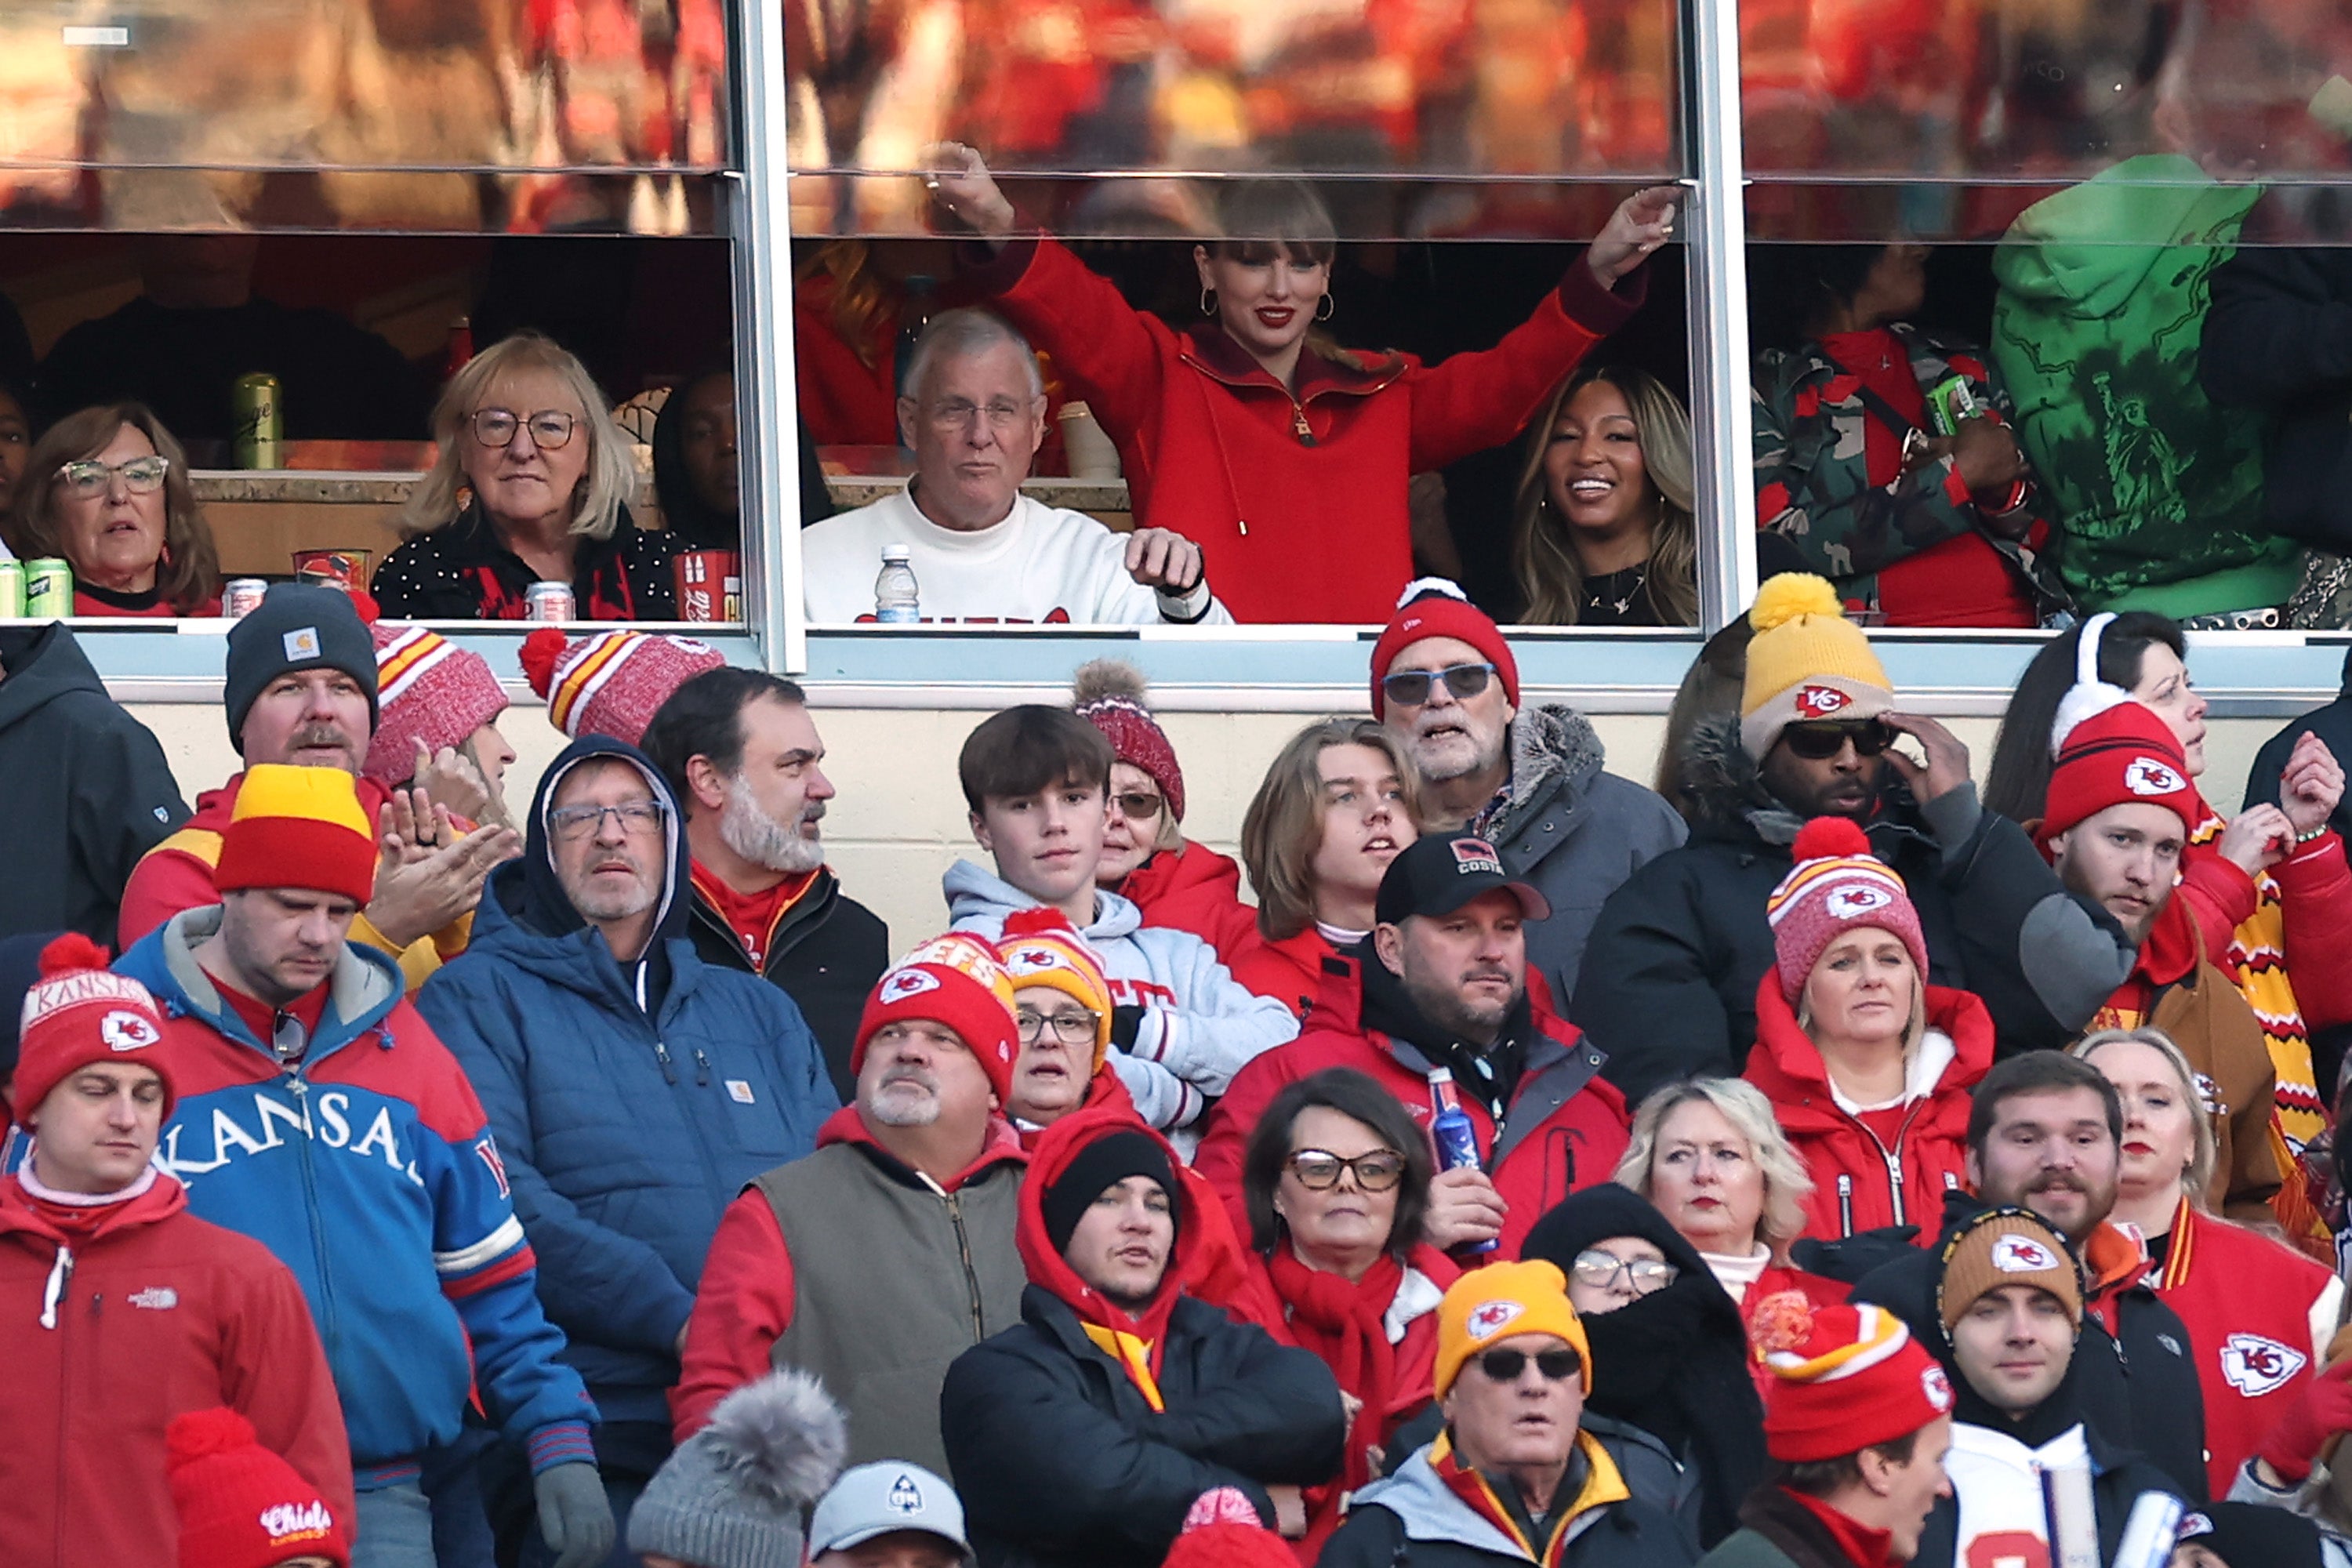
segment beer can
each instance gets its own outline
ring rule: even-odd
[[[532,584],[527,591],[527,621],[562,623],[577,619],[575,596],[571,584],[553,581],[540,581]]]
[[[21,562],[14,559],[0,561],[0,619],[25,619],[26,605],[25,567]]]
[[[740,555],[734,551],[701,550],[682,552],[672,559],[679,621],[708,623],[740,621],[741,591]]]
[[[280,466],[280,444],[283,435],[279,382],[274,374],[257,371],[239,377],[232,384],[232,415],[233,422],[232,461],[236,468],[247,469],[276,468]]]
[[[46,620],[66,618],[73,614],[74,581],[69,563],[62,558],[42,557],[25,563],[26,614],[33,618]]]
[[[266,595],[267,582],[258,578],[239,578],[230,580],[223,586],[223,615],[230,618],[242,618],[259,607]]]

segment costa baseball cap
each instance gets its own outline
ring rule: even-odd
[[[1486,893],[1507,889],[1517,899],[1526,920],[1547,919],[1552,911],[1544,895],[1529,883],[1508,877],[1498,852],[1490,841],[1470,834],[1425,836],[1396,857],[1384,874],[1376,898],[1375,917],[1381,924],[1395,924],[1411,916],[1435,916],[1450,913]]]

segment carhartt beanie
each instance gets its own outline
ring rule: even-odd
[[[709,1425],[679,1446],[663,1464],[629,1512],[626,1545],[632,1554],[666,1556],[698,1568],[802,1568],[803,1511],[830,1487],[848,1447],[845,1419],[814,1374],[792,1369],[770,1373],[734,1391],[715,1407]]]
[[[1473,605],[1456,584],[1443,578],[1423,578],[1409,584],[1401,595],[1395,613],[1375,644],[1371,660],[1370,689],[1371,713],[1376,720],[1385,718],[1385,680],[1396,658],[1412,644],[1431,637],[1451,637],[1469,645],[1495,666],[1507,701],[1515,710],[1520,703],[1519,674],[1513,652],[1495,621]]]
[[[269,586],[260,605],[236,623],[228,637],[224,676],[224,698],[231,744],[243,755],[242,726],[255,701],[271,682],[285,675],[322,668],[348,673],[367,694],[372,731],[377,717],[378,689],[374,641],[348,593],[315,584],[278,583]]]
[[[1048,1241],[1056,1252],[1065,1252],[1080,1217],[1112,1184],[1139,1175],[1157,1183],[1171,1200],[1171,1214],[1178,1214],[1179,1186],[1163,1145],[1148,1133],[1137,1129],[1115,1129],[1088,1143],[1074,1154],[1043,1195],[1040,1209]]]

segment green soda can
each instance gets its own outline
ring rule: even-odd
[[[232,458],[235,466],[243,469],[268,469],[279,468],[282,430],[279,382],[273,374],[257,372],[239,376],[232,385],[232,416],[235,422]]]
[[[69,564],[64,558],[47,557],[35,559],[24,564],[25,613],[34,619],[49,620],[67,618],[73,614],[74,581]]]
[[[13,558],[0,561],[0,619],[25,619],[26,608],[26,575],[23,563]]]

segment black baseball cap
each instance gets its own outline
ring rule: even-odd
[[[1377,896],[1375,912],[1380,924],[1395,924],[1411,916],[1436,916],[1451,913],[1485,893],[1507,889],[1517,898],[1526,920],[1547,919],[1552,912],[1546,898],[1532,884],[1507,877],[1499,853],[1488,840],[1468,834],[1424,836],[1396,857],[1384,873]]]

